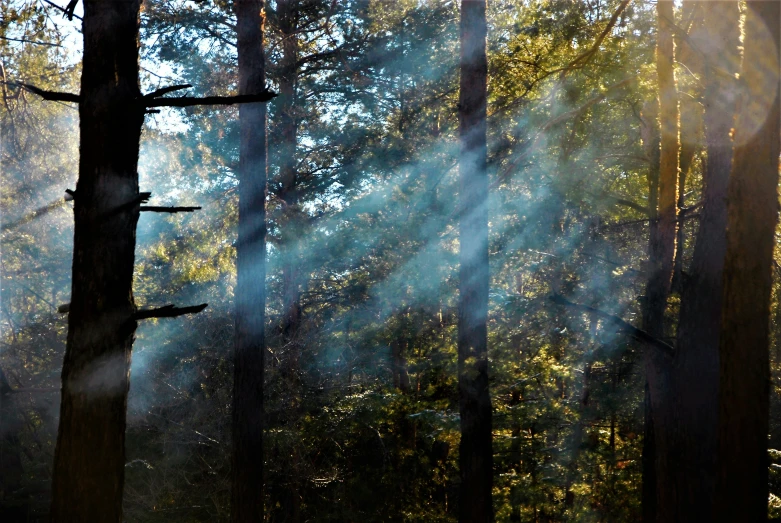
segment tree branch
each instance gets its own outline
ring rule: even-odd
[[[142,97],[146,99],[151,99],[159,97],[171,92],[184,89],[190,88],[193,86],[190,84],[182,84],[178,85],[174,85],[158,89],[147,94]]]
[[[544,134],[552,128],[557,125],[572,118],[579,117],[596,104],[604,100],[614,91],[634,81],[637,75],[632,75],[607,88],[602,92],[585,101],[582,105],[552,118],[543,125],[529,142],[525,144],[524,149],[516,158],[508,163],[497,176],[496,180],[491,184],[490,189],[494,189],[506,181],[513,175],[515,170],[526,157],[531,154],[535,146]]]
[[[82,97],[78,94],[44,90],[29,84],[22,83],[6,82],[10,85],[15,85],[20,86],[32,93],[37,95],[46,100],[55,101],[61,101],[79,103]]]
[[[229,105],[245,103],[267,102],[278,95],[268,90],[258,94],[237,95],[231,96],[184,97],[158,98],[164,94],[189,87],[189,85],[177,85],[159,89],[143,96],[140,103],[144,108],[165,107],[185,107],[203,105]],[[5,82],[9,85],[20,86],[32,93],[37,95],[46,100],[80,103],[82,97],[78,94],[45,90],[29,84],[21,83]]]
[[[614,13],[606,26],[589,49],[577,57],[561,71],[559,78],[562,79],[566,74],[575,69],[583,67],[598,51],[600,46],[607,36],[613,29],[619,17],[627,7],[631,0],[623,0]]]
[[[125,210],[130,209],[139,204],[147,202],[151,196],[151,192],[141,192],[129,201],[125,203],[120,205],[115,208],[104,213],[103,217],[113,216]]]
[[[548,298],[554,303],[592,314],[618,327],[620,331],[641,342],[661,351],[667,356],[672,357],[675,351],[673,347],[662,340],[654,337],[644,331],[633,326],[621,318],[592,307],[575,303],[570,301],[558,294],[553,294]]]
[[[0,36],[0,39],[8,41],[12,41],[16,42],[27,43],[37,45],[56,47],[62,47],[62,45],[60,44],[48,42],[36,41],[25,39],[13,38],[2,36]]]
[[[230,105],[243,103],[266,102],[277,96],[277,94],[271,91],[266,91],[260,94],[252,95],[218,96],[202,97],[183,97],[159,98],[152,100],[145,100],[144,106],[148,107],[185,107],[203,105]]]
[[[159,308],[140,310],[135,313],[133,317],[135,320],[139,320],[153,318],[169,318],[189,314],[194,314],[202,311],[209,305],[205,303],[200,305],[178,308],[171,304]]]
[[[185,207],[163,206],[141,206],[139,211],[156,212],[169,213],[188,212],[192,212],[196,210],[201,210],[201,206]]]
[[[606,193],[601,194],[596,196],[608,202],[612,202],[614,204],[624,206],[638,211],[642,213],[643,215],[648,216],[650,215],[650,209],[647,207],[637,203],[631,200],[623,198]]]
[[[78,18],[76,19],[82,20],[82,17],[73,13],[62,7],[49,0],[43,0],[45,3],[57,9],[66,14],[69,18],[69,20],[73,17]]]

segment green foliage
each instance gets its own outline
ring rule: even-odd
[[[283,521],[295,495],[305,521],[455,521],[458,507],[458,396],[456,375],[457,199],[458,2],[306,0],[296,14],[299,53],[295,89],[297,205],[291,212],[281,198],[282,131],[279,99],[269,104],[269,217],[266,401],[267,507],[273,521]],[[637,324],[646,276],[648,161],[641,145],[640,107],[655,96],[653,59],[654,19],[651,7],[632,2],[598,43],[620,1],[582,2],[499,0],[489,2],[489,129],[491,285],[489,327],[491,391],[494,414],[494,505],[497,522],[626,522],[640,519],[643,374],[641,348],[598,317],[561,308],[547,299],[555,292]],[[238,110],[200,107],[148,117],[140,155],[141,190],[152,191],[152,205],[201,205],[201,212],[168,216],[145,212],[139,223],[134,294],[139,307],[209,302],[209,308],[198,316],[145,322],[136,334],[128,412],[125,512],[128,521],[228,521],[229,510],[232,317],[237,210]],[[77,159],[76,111],[66,105],[40,101],[14,84],[3,83],[0,109],[2,241],[0,366],[13,387],[57,387],[67,323],[55,307],[68,301],[71,219],[62,191],[74,187]],[[142,39],[144,91],[187,81],[193,94],[228,94],[236,91],[234,20],[230,3],[155,0],[144,5]],[[42,5],[14,0],[0,2],[0,56],[7,81],[75,92],[77,70],[63,48],[6,40],[12,38],[58,43],[60,18]],[[18,495],[32,515],[45,512],[58,404],[54,394],[16,395],[15,446],[7,447],[23,457],[22,487],[38,486],[36,493]],[[284,335],[284,265],[293,259],[301,276],[301,322],[293,340]],[[280,86],[282,46],[275,1],[267,2],[268,76],[271,89]],[[781,493],[776,452],[772,453],[770,516],[781,519]],[[689,204],[699,201],[702,159],[691,171]],[[779,449],[779,396],[775,390],[770,444]],[[685,228],[684,261],[689,262],[696,221]],[[9,502],[9,486],[0,483],[0,506]],[[696,95],[696,78],[685,85]],[[777,339],[780,315],[772,324]]]

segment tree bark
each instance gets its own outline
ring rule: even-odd
[[[678,99],[674,73],[674,62],[675,50],[672,25],[674,20],[673,1],[661,0],[657,2],[658,27],[656,59],[659,93],[660,143],[658,181],[658,210],[656,214],[656,227],[652,228],[649,247],[651,274],[647,285],[643,315],[644,330],[656,339],[663,339],[665,334],[665,313],[673,274],[676,244],[679,156],[680,149],[679,130]],[[654,503],[656,508],[643,513],[654,516],[656,521],[670,522],[676,497],[669,481],[673,464],[669,461],[668,434],[671,426],[670,369],[670,360],[662,357],[655,351],[645,351],[647,381],[650,401],[645,403],[650,412],[646,416],[647,423],[652,416],[654,438],[644,443],[654,445],[653,453],[655,464],[655,499],[644,499],[644,503]]]
[[[779,39],[781,35],[781,4],[774,0],[749,0],[746,5],[744,52],[741,81],[744,90],[736,120],[734,156],[728,190],[727,245],[724,266],[722,313],[720,330],[718,468],[714,521],[735,523],[767,521],[768,469],[767,442],[769,426],[769,309],[772,280],[771,274],[775,232],[778,218],[778,199],[779,147],[781,119],[779,108]]]
[[[75,215],[73,272],[66,352],[63,366],[60,422],[54,462],[51,519],[57,522],[122,521],[122,496],[125,462],[124,445],[131,348],[136,327],[132,287],[136,225],[139,214],[139,198],[137,166],[140,134],[144,116],[138,81],[139,0],[111,1],[85,0],[82,31],[84,40],[80,101],[80,154]]]
[[[461,44],[460,59],[459,131],[460,143],[459,165],[460,175],[460,221],[459,225],[460,255],[458,314],[458,361],[461,434],[459,464],[461,480],[459,502],[459,522],[464,523],[487,523],[493,520],[492,499],[492,412],[488,380],[487,335],[487,319],[489,279],[487,199],[488,185],[486,166],[486,95],[487,91],[486,26],[486,2],[482,0],[461,0],[460,37]]]
[[[687,92],[683,89],[678,89],[680,113],[680,143],[677,211],[683,219],[686,203],[686,182],[695,156],[702,146],[700,136],[703,114],[699,85],[695,83]],[[699,1],[688,0],[683,3],[682,12],[684,34],[676,35],[677,60],[692,75],[702,78],[703,74],[702,53],[697,49],[692,48],[691,40],[702,32],[703,16],[705,10]],[[676,240],[676,247],[671,293],[681,295],[683,288],[683,264],[685,229],[679,219]]]
[[[253,103],[240,106],[239,215],[237,250],[237,281],[235,291],[236,321],[235,327],[233,408],[232,423],[233,434],[231,520],[237,523],[258,523],[264,521],[263,460],[263,430],[264,426],[263,395],[265,338],[266,213],[265,198],[267,179],[266,128],[267,109],[265,103]],[[237,0],[234,4],[237,20],[239,75],[239,94],[257,94],[265,91],[265,67],[263,30],[264,18],[262,0]]]
[[[686,522],[698,519],[704,510],[711,511],[715,500],[717,434],[718,430],[719,332],[721,316],[723,264],[726,250],[727,193],[732,155],[731,129],[733,123],[737,82],[733,79],[739,64],[739,11],[737,1],[716,1],[708,4],[702,24],[690,33],[690,38],[705,57],[705,68],[703,72],[707,159],[703,176],[703,204],[689,276],[683,290],[676,352],[673,367],[673,397],[676,403],[675,430],[671,459],[676,463],[673,487],[678,496],[674,521]]]

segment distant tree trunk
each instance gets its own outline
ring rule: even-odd
[[[676,410],[671,457],[676,463],[674,488],[678,496],[674,521],[694,521],[712,509],[715,495],[719,366],[719,334],[721,315],[723,264],[726,250],[727,192],[732,156],[731,130],[733,123],[737,82],[733,79],[739,64],[739,13],[737,1],[721,1],[708,4],[702,26],[689,34],[705,55],[704,83],[705,129],[707,156],[703,178],[703,203],[692,263],[682,296],[677,348],[673,369],[673,394]]]
[[[75,201],[74,253],[67,342],[62,374],[62,391],[59,429],[54,461],[51,518],[55,522],[121,521],[125,460],[124,445],[131,350],[136,324],[132,287],[136,226],[139,214],[139,198],[137,169],[140,134],[144,116],[143,106],[138,103],[140,96],[138,70],[139,0],[115,1],[85,0],[82,30],[84,41],[81,83],[79,176]]]
[[[21,488],[24,475],[21,442],[19,437],[22,427],[22,420],[13,390],[8,382],[2,369],[0,369],[0,520],[11,523],[27,521],[27,515],[28,503],[16,498],[13,494]]]
[[[287,345],[294,337],[299,326],[300,314],[299,294],[300,290],[297,258],[299,230],[297,226],[299,198],[296,151],[297,147],[297,131],[296,88],[298,72],[298,42],[297,25],[298,0],[279,0],[277,4],[277,18],[281,35],[282,55],[280,65],[281,73],[279,79],[279,117],[282,139],[279,147],[280,169],[280,186],[279,197],[284,202],[282,230],[283,240],[280,246],[284,251],[283,270],[283,334]],[[298,354],[291,354],[290,356],[297,362]]]
[[[676,245],[677,210],[680,142],[679,130],[678,99],[674,73],[674,43],[673,32],[674,12],[672,0],[658,0],[657,5],[658,27],[656,59],[659,92],[660,149],[659,160],[657,225],[652,230],[649,249],[651,274],[647,285],[643,315],[643,324],[646,331],[656,338],[663,338],[665,334],[665,314],[673,273]],[[672,465],[669,460],[668,435],[671,426],[670,363],[659,351],[646,350],[645,356],[651,415],[653,424],[656,486],[655,497],[655,516],[657,521],[670,521],[675,495],[669,482]],[[654,501],[645,498],[646,503]]]
[[[264,326],[265,322],[266,228],[265,195],[267,179],[266,130],[266,104],[254,103],[240,106],[239,215],[237,250],[236,317],[232,430],[233,434],[231,521],[238,523],[256,523],[264,521],[263,469],[263,429],[264,425],[263,394],[265,338]],[[234,4],[237,20],[239,75],[239,94],[254,94],[265,90],[265,67],[263,29],[264,20],[262,0],[236,0]]]
[[[285,419],[288,426],[294,427],[300,414],[300,370],[301,346],[299,333],[301,316],[300,295],[300,265],[298,259],[300,232],[298,172],[297,167],[297,93],[299,41],[298,26],[299,0],[278,0],[276,4],[277,23],[280,34],[282,51],[279,67],[278,128],[281,133],[281,140],[278,147],[280,188],[278,194],[283,204],[280,226],[281,239],[279,246],[282,259],[282,302],[283,306],[282,331],[282,371],[285,400]],[[285,453],[282,458],[286,462],[282,469],[287,469],[285,482],[281,485],[280,509],[273,520],[282,522],[297,523],[301,520],[301,488],[299,475],[300,461],[298,442],[294,440],[291,454]]]
[[[459,129],[460,143],[459,167],[460,171],[460,257],[458,315],[458,363],[461,435],[459,463],[461,479],[459,502],[459,522],[464,523],[487,523],[493,520],[492,499],[492,412],[488,378],[487,337],[487,316],[489,284],[487,203],[488,185],[486,166],[486,104],[487,82],[486,37],[486,2],[482,0],[461,0],[460,37],[461,44],[460,63]]]
[[[781,113],[779,109],[779,39],[781,35],[781,4],[775,0],[748,0],[746,13],[743,63],[741,77],[744,93],[736,119],[734,156],[728,190],[727,245],[724,266],[723,295],[720,338],[718,475],[714,521],[735,523],[767,521],[768,471],[767,441],[769,426],[769,309],[772,281],[771,272],[778,212],[779,141],[781,137]]]
[[[649,196],[649,259],[652,254],[652,247],[656,241],[657,231],[659,176],[659,161],[660,143],[658,124],[658,101],[646,102],[641,115],[643,120],[642,137],[645,152],[649,160],[648,182]],[[642,457],[642,510],[644,523],[656,523],[656,459],[655,436],[649,386],[646,379],[644,390],[644,431]],[[647,298],[643,305],[644,325],[647,321],[645,317],[648,306]]]
[[[400,336],[391,342],[392,362],[392,368],[394,387],[402,392],[407,393],[410,391],[410,383],[406,353],[408,352],[409,343],[407,339],[402,336]]]

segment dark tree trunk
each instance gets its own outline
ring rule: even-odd
[[[487,316],[489,284],[487,203],[488,185],[486,166],[486,102],[487,80],[486,37],[486,2],[482,0],[463,0],[461,4],[460,37],[461,42],[459,116],[460,154],[459,159],[460,181],[460,257],[458,315],[458,363],[461,435],[459,463],[461,480],[459,502],[459,522],[464,523],[487,523],[493,520],[492,499],[492,412],[488,378],[487,337]]]
[[[707,146],[707,160],[703,177],[703,203],[692,263],[682,297],[677,346],[673,370],[673,397],[676,403],[675,430],[670,457],[676,463],[674,488],[678,496],[674,521],[686,522],[695,520],[712,509],[715,496],[719,365],[719,334],[721,315],[723,264],[726,250],[727,192],[732,156],[731,130],[733,122],[736,81],[725,73],[732,75],[738,71],[739,14],[737,1],[710,3],[705,10],[702,28],[692,32],[689,37],[702,48],[706,59],[704,74],[705,133]]]
[[[714,521],[735,523],[767,521],[768,471],[767,441],[769,426],[769,309],[772,281],[771,272],[779,203],[778,198],[779,148],[781,116],[779,109],[779,39],[781,31],[781,3],[775,0],[748,0],[746,13],[743,64],[740,78],[745,92],[736,121],[734,156],[728,190],[727,245],[724,267],[722,314],[720,336],[718,472]]]
[[[21,488],[25,472],[22,460],[22,449],[19,435],[22,428],[22,419],[19,407],[15,400],[13,391],[5,378],[4,372],[0,368],[0,520],[11,523],[27,521],[28,503],[16,497],[14,493]]]
[[[239,218],[237,250],[236,319],[234,369],[233,414],[232,426],[233,434],[231,521],[238,523],[258,523],[264,520],[263,463],[263,387],[265,340],[264,326],[265,322],[266,228],[265,195],[267,178],[266,131],[266,105],[262,103],[240,105]],[[255,94],[265,90],[265,62],[263,50],[263,0],[236,0],[234,6],[237,18],[239,74],[239,94]]]
[[[658,125],[658,101],[645,103],[642,113],[642,138],[645,152],[649,160],[648,182],[650,219],[649,230],[649,258],[653,256],[653,246],[656,241],[658,226],[659,161],[660,141]],[[655,434],[648,381],[647,378],[644,390],[644,430],[642,460],[642,510],[644,523],[655,523],[657,506],[656,499],[657,488]],[[643,306],[643,326],[648,329],[648,301],[647,296]]]
[[[131,349],[136,325],[134,318],[135,306],[132,291],[136,224],[139,216],[139,199],[137,166],[140,134],[145,112],[139,101],[138,66],[139,0],[113,1],[85,0],[83,22],[84,49],[81,80],[79,177],[76,191],[73,271],[66,352],[63,366],[60,422],[54,462],[51,519],[56,522],[121,521],[125,459],[124,444]]]

